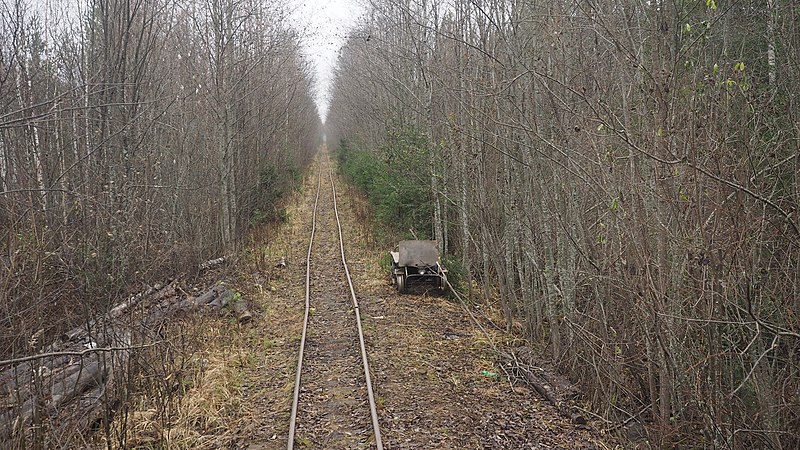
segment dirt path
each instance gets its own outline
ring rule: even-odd
[[[485,337],[475,329],[460,305],[446,298],[396,294],[379,262],[388,249],[374,248],[366,225],[357,221],[354,209],[360,201],[337,179],[337,192],[348,261],[359,300],[384,443],[387,449],[495,449],[610,448],[603,437],[589,425],[572,424],[525,386],[511,384],[497,364]],[[242,255],[242,274],[231,284],[252,302],[256,311],[253,322],[245,326],[219,318],[196,328],[206,343],[199,355],[206,367],[193,379],[167,432],[167,440],[180,447],[213,448],[284,449],[286,441],[304,304],[304,262],[317,178],[315,165],[301,190],[287,208],[288,223],[269,237],[255,237],[252,247]],[[312,311],[295,448],[334,449],[372,448],[371,429],[351,307],[343,284],[331,206],[320,209],[313,263]],[[490,329],[492,340],[502,345],[514,338]],[[320,204],[329,204],[330,190],[323,185]],[[273,267],[284,256],[288,263],[286,268]]]

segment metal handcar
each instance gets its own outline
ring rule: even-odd
[[[391,273],[393,283],[400,293],[405,293],[414,288],[433,288],[444,291],[447,287],[447,271],[440,263],[437,241],[433,240],[405,240],[399,242],[398,251],[390,251],[392,260]]]

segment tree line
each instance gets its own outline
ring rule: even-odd
[[[301,53],[301,36],[287,24],[288,12],[281,3],[252,0],[100,0],[52,1],[4,0],[0,5],[0,290],[3,327],[0,337],[0,352],[7,356],[30,353],[37,336],[50,336],[103,311],[145,283],[154,283],[169,275],[196,271],[199,262],[234,252],[244,233],[254,224],[278,217],[275,200],[293,186],[318,146],[321,125],[313,98],[311,69]]]
[[[800,155],[800,115],[800,5],[790,0],[689,1],[563,0],[545,2],[509,0],[372,0],[361,24],[349,35],[340,55],[326,127],[328,141],[341,143],[340,157],[348,174],[363,187],[386,217],[403,210],[427,211],[400,229],[437,240],[445,253],[459,256],[472,298],[498,298],[508,329],[520,327],[532,341],[542,343],[564,371],[584,387],[589,405],[614,429],[634,423],[646,423],[659,447],[794,448],[800,444],[800,303]]]

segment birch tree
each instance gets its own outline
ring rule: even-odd
[[[441,238],[481,284],[487,306],[499,308],[509,328],[546,344],[553,360],[583,388],[594,408],[614,423],[646,423],[657,446],[687,445],[745,448],[765,444],[773,448],[792,448],[797,442],[791,390],[798,386],[796,307],[799,233],[794,211],[798,206],[796,95],[797,4],[779,0],[750,3],[580,2],[451,1],[432,13],[427,2],[374,1],[367,21],[353,33],[341,56],[326,133],[373,152],[378,160],[393,120],[424,130],[442,150],[435,157],[444,163],[429,186],[445,207],[431,213],[431,223],[444,222],[430,234]]]

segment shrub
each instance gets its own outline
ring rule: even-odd
[[[410,127],[398,127],[388,132],[386,144],[377,149],[364,149],[343,140],[337,152],[340,170],[343,176],[367,196],[378,220],[392,229],[406,235],[411,229],[421,239],[432,237],[432,205],[429,181],[430,177],[430,146],[426,137]]]
[[[463,264],[460,258],[454,255],[446,255],[441,258],[442,266],[448,271],[447,276],[448,281],[454,290],[458,291],[460,293],[464,292],[464,285],[466,281],[466,272]]]

